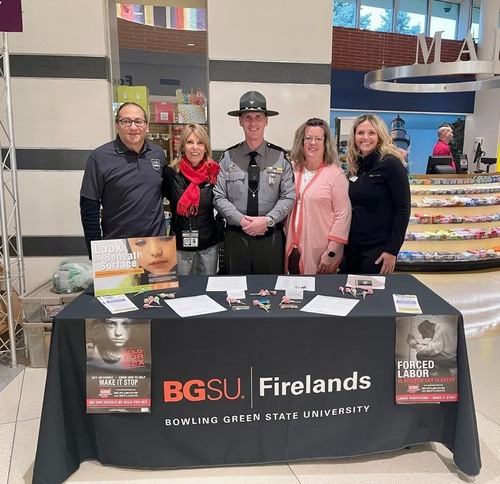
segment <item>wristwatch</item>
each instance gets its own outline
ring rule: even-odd
[[[270,228],[275,226],[275,222],[274,219],[268,216],[267,218],[266,216],[267,220],[267,226]]]
[[[336,253],[335,255],[335,252],[331,251],[326,255],[329,255],[327,256],[331,258],[335,257]]]

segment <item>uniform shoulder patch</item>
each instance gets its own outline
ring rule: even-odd
[[[272,149],[280,151],[286,154],[286,150],[285,150],[281,147],[268,142],[267,141],[267,146]]]
[[[291,163],[290,156],[289,158],[289,153],[284,149],[281,147],[268,142],[267,145],[270,149],[273,149],[279,151],[283,153],[286,160]]]
[[[239,142],[241,143],[238,143],[226,149],[225,151],[227,151],[238,148],[240,146],[244,143],[243,142]]]
[[[218,162],[220,163],[224,157],[226,152],[233,150],[237,148],[242,145],[243,142],[240,142],[228,148],[222,152]]]

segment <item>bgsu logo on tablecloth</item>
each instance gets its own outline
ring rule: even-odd
[[[234,381],[230,381],[226,378],[221,379],[217,378],[213,378],[206,381],[195,379],[189,380],[183,383],[179,381],[175,380],[164,381],[164,402],[178,402],[184,399],[194,402],[207,400],[214,401],[225,399],[228,400],[234,400],[242,398],[241,391],[241,380],[238,376]]]

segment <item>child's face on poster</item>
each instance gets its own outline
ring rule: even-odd
[[[162,237],[129,238],[128,241],[131,251],[138,253],[139,255],[138,261],[140,266],[147,271],[154,274],[161,274],[170,272],[176,264],[176,254],[175,237]]]
[[[126,344],[130,337],[132,327],[131,323],[128,319],[124,318],[122,319],[117,318],[106,320],[105,325],[106,333],[110,342],[114,344],[117,347],[122,347]]]

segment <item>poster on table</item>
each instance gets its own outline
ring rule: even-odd
[[[420,315],[412,316],[396,317],[395,373],[395,402],[400,404],[449,402],[458,400],[457,349],[457,335],[458,315]]]
[[[151,405],[151,335],[149,319],[134,319],[119,317],[109,318],[91,318],[85,320],[86,352],[87,359],[86,376],[86,403],[87,413],[150,413]]]
[[[142,291],[164,290],[179,287],[177,275],[176,243],[175,236],[160,236],[158,237],[142,237],[93,241],[91,243],[94,289],[95,297],[100,296],[131,293]]]

